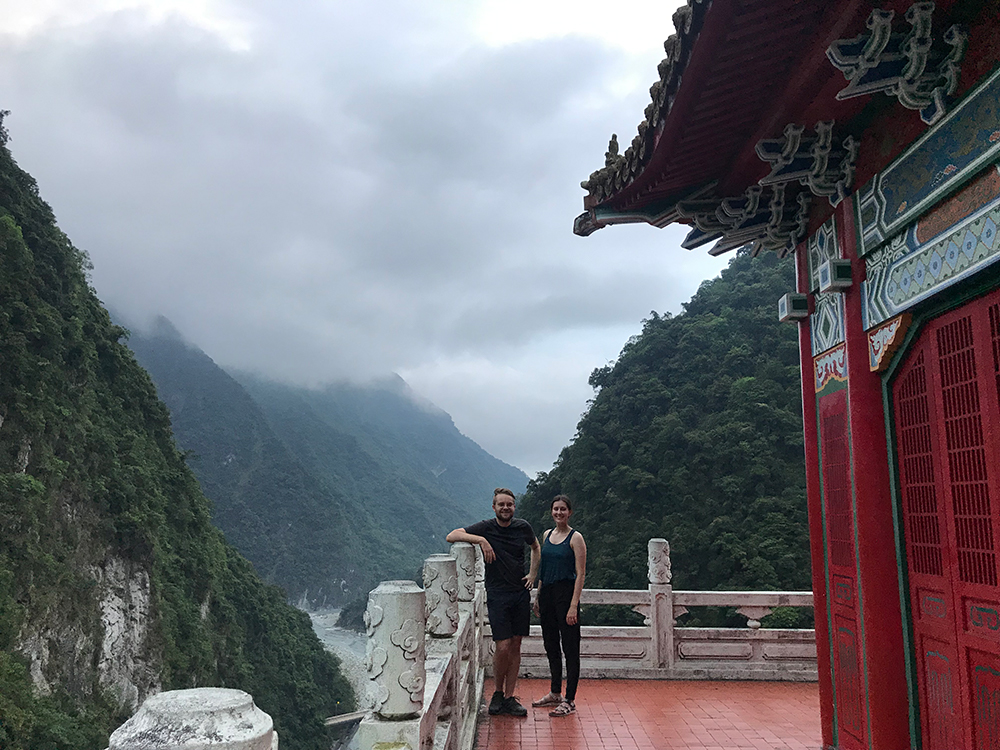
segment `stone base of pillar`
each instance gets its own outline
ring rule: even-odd
[[[672,598],[672,588],[671,584],[649,583],[651,602],[650,627],[652,646],[651,659],[654,667],[670,669],[674,667],[674,614]]]
[[[385,721],[369,715],[360,724],[356,736],[359,748],[375,750],[420,750],[420,718],[397,721]]]

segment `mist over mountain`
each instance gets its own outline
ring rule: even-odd
[[[333,606],[360,595],[384,578],[415,578],[426,555],[441,550],[445,533],[488,514],[493,487],[504,485],[522,493],[529,479],[523,472],[494,458],[457,429],[449,415],[416,394],[396,375],[367,385],[335,384],[318,390],[280,384],[249,373],[226,373],[205,353],[186,342],[169,322],[160,318],[149,331],[133,330],[128,343],[153,379],[170,412],[176,438],[213,507],[213,521],[266,579],[284,587],[291,598],[306,606]]]

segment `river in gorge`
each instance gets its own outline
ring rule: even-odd
[[[368,708],[367,676],[364,667],[366,640],[365,634],[342,628],[336,625],[340,613],[340,609],[327,609],[308,613],[314,630],[326,649],[332,652],[339,658],[342,670],[356,693],[359,710]],[[333,744],[334,750],[360,750],[355,733],[355,726],[342,732],[334,731]]]
[[[367,678],[363,663],[365,654],[366,640],[365,634],[342,628],[336,625],[340,613],[340,609],[328,609],[309,613],[314,631],[326,648],[334,653],[340,660],[343,671],[353,688],[358,699],[359,709],[367,708],[365,701],[367,690]]]

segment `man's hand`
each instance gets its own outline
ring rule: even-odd
[[[483,554],[484,560],[487,563],[492,563],[496,558],[494,550],[486,538],[482,537],[480,542],[478,543]]]
[[[529,572],[530,573],[522,578],[525,588],[530,590],[534,587],[535,579],[535,575]]]

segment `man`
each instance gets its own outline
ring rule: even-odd
[[[529,523],[521,518],[514,518],[515,500],[513,492],[505,487],[494,490],[493,505],[495,517],[450,532],[446,538],[449,543],[466,542],[480,546],[485,562],[485,582],[488,614],[495,644],[494,663],[495,690],[488,709],[490,715],[505,713],[515,716],[527,716],[527,711],[514,696],[520,663],[522,638],[530,633],[530,592],[537,577],[540,559],[540,546]],[[524,546],[531,547],[529,574],[524,574]]]

